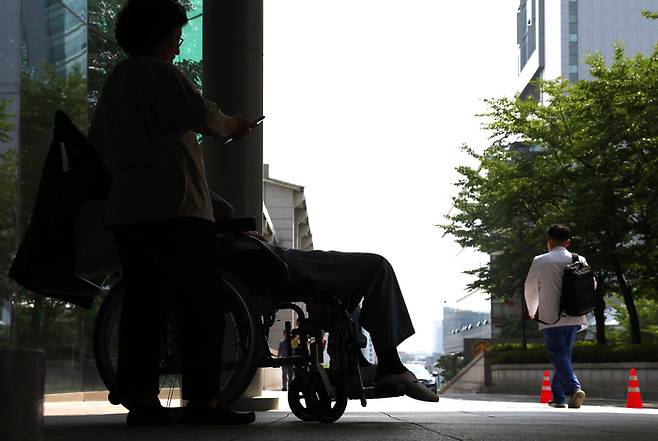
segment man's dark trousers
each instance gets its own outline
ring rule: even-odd
[[[542,331],[544,336],[545,341],[549,356],[554,367],[554,373],[551,386],[553,397],[553,401],[557,403],[566,403],[571,394],[576,390],[580,389],[581,385],[572,367],[572,351],[577,332],[581,327],[580,326],[563,326],[547,328]]]

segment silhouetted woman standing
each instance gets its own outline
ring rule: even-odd
[[[172,289],[181,316],[183,397],[189,402],[183,417],[188,423],[209,424],[242,424],[254,421],[254,413],[238,414],[217,406],[219,375],[218,347],[212,336],[217,336],[213,300],[218,297],[218,270],[216,262],[213,215],[201,151],[194,132],[212,136],[243,137],[254,125],[240,117],[224,115],[215,104],[204,99],[190,80],[172,63],[182,42],[181,29],[187,22],[186,10],[175,0],[128,0],[118,16],[115,32],[118,43],[130,57],[116,66],[104,84],[89,133],[90,140],[107,162],[113,175],[113,181],[108,200],[105,223],[117,240],[126,295],[123,305],[119,332],[118,391],[123,402],[130,405],[127,421],[129,425],[167,424],[173,422],[158,400],[160,347],[159,298],[168,286]]]

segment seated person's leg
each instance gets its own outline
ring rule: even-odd
[[[386,382],[397,383],[408,383],[407,394],[415,398],[435,402],[439,397],[424,386],[418,383],[414,376],[405,369],[399,358],[397,347],[400,343],[415,333],[413,326],[393,268],[387,260],[379,255],[367,253],[346,253],[331,251],[305,251],[277,248],[276,251],[288,264],[293,281],[306,281],[311,283],[318,292],[333,295],[342,300],[349,311],[354,310],[363,299],[359,323],[370,333],[379,362],[376,379]]]

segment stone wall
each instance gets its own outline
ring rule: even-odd
[[[480,355],[470,363],[450,382],[441,388],[441,393],[494,393],[524,395],[539,395],[541,391],[543,372],[548,369],[552,379],[553,369],[552,364],[491,364],[491,358]],[[589,397],[626,400],[630,368],[636,368],[641,394],[644,400],[658,401],[658,363],[636,362],[638,363],[574,363],[574,368],[584,389]]]
[[[574,363],[574,368],[583,388],[589,396],[594,398],[625,399],[628,386],[630,368],[636,368],[642,397],[648,400],[658,400],[658,363],[639,363]],[[553,371],[552,364],[497,364],[490,367],[490,381],[483,390],[494,393],[539,394],[541,388],[543,372],[548,369],[552,379]]]

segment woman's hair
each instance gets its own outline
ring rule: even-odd
[[[119,13],[115,28],[115,36],[120,47],[129,55],[141,55],[150,54],[158,45],[162,43],[175,28],[182,27],[188,22],[186,11],[177,0],[128,0]]]

